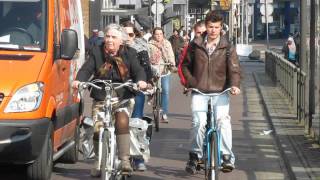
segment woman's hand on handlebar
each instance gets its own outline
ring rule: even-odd
[[[238,87],[234,86],[232,86],[230,92],[232,95],[238,95],[242,92],[241,91]]]
[[[72,82],[72,87],[76,89],[78,89],[81,82],[77,80],[76,80]]]

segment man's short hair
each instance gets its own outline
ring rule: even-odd
[[[194,28],[194,30],[199,27],[204,26],[205,26],[205,22],[202,20],[200,21],[199,21],[195,24],[193,28]]]
[[[214,22],[212,23],[220,22],[221,24],[222,25],[223,25],[224,19],[221,13],[217,11],[213,10],[214,11],[211,11],[206,15],[205,20],[205,24],[208,24],[208,22]]]

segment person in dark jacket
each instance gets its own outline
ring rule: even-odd
[[[144,69],[146,74],[148,84],[149,83],[151,83],[152,75],[150,61],[149,62],[148,46],[147,42],[142,38],[140,32],[135,28],[134,24],[129,21],[127,21],[122,24],[129,37],[127,43],[130,47],[134,48],[137,52],[138,58],[138,62],[139,60],[140,64]],[[135,102],[133,110],[131,117],[134,118],[138,118],[142,119],[144,114],[144,110],[145,96],[143,93],[139,92],[136,96],[135,98]],[[146,168],[143,157],[138,156],[133,158],[134,166],[137,170],[141,171],[145,171],[147,169]]]
[[[170,42],[175,56],[175,60],[177,66],[178,64],[178,62],[180,54],[184,46],[184,39],[179,35],[179,31],[176,29],[173,30],[173,35],[169,38],[169,42]]]
[[[230,87],[231,87],[230,94],[235,95],[240,94],[240,66],[235,48],[228,42],[225,36],[221,35],[223,20],[223,16],[214,11],[210,11],[205,18],[206,32],[202,36],[196,37],[193,41],[192,50],[188,51],[182,64],[182,71],[187,82],[186,84],[187,88],[195,88],[205,93],[214,93],[221,92]],[[210,97],[194,92],[193,91],[191,104],[193,117],[192,121],[191,142],[191,150],[189,153],[189,161],[187,162],[186,171],[192,174],[196,172],[197,163],[204,156],[202,151],[205,133],[207,118],[207,108]],[[227,93],[218,96],[213,96],[215,117],[221,129],[221,148],[223,164],[222,165],[222,171],[229,172],[234,169],[234,163],[235,159],[232,150],[232,138],[231,119],[229,113],[229,94]]]
[[[123,28],[116,24],[109,24],[106,28],[104,43],[100,46],[95,46],[91,49],[89,60],[85,62],[78,72],[76,79],[73,83],[73,87],[78,87],[80,82],[88,81],[93,74],[93,79],[99,79],[112,80],[112,82],[124,82],[130,79],[137,83],[140,88],[146,88],[147,85],[145,81],[146,79],[144,70],[140,65],[137,59],[137,54],[135,50],[125,45],[124,43],[127,39],[127,35],[123,29]],[[129,113],[127,107],[129,105],[124,105],[115,110],[115,118],[116,138],[118,150],[118,155],[121,162],[121,167],[123,172],[128,172],[132,171],[129,159],[130,142],[129,129]],[[90,95],[94,100],[92,113],[94,121],[94,138],[93,136],[95,155],[95,165],[91,172],[91,176],[95,177],[100,176],[100,168],[98,165],[98,152],[99,128],[103,125],[101,120],[98,115],[102,110],[105,97],[105,90],[98,90],[93,88]],[[123,88],[116,91],[117,96],[121,99],[128,99],[133,97],[133,95],[128,89]],[[118,63],[122,63],[127,69],[125,74],[121,73]]]

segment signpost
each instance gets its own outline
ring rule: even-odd
[[[161,27],[161,15],[164,11],[165,7],[164,6],[161,2],[163,1],[161,0],[154,0],[154,2],[151,6],[151,11],[154,15],[154,27]]]
[[[273,0],[260,0],[261,5],[260,7],[260,11],[262,15],[263,15],[261,19],[262,19],[262,23],[265,23],[266,25],[267,47],[269,50],[269,28],[268,24],[272,22],[273,22],[273,17],[271,16],[273,12],[274,9],[272,4],[269,4],[273,2]]]

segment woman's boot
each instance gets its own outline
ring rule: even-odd
[[[118,146],[119,158],[121,161],[121,169],[123,173],[129,173],[133,171],[131,166],[130,159],[130,141],[129,137],[130,138],[129,134],[120,134],[116,136],[117,144]]]

